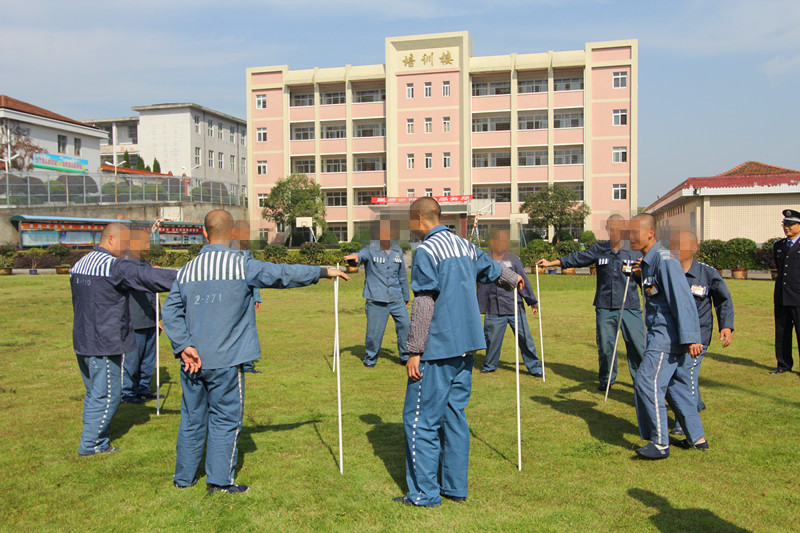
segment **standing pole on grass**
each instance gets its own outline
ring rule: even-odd
[[[521,418],[520,395],[520,375],[519,360],[520,356],[519,341],[519,335],[520,331],[518,323],[518,287],[514,288],[514,319],[515,341],[515,357],[516,379],[516,404],[517,426],[518,462],[518,470],[522,471],[522,456],[521,433]]]
[[[339,277],[337,277],[334,282],[335,318],[335,337],[334,360],[336,373],[337,391],[338,426],[339,448],[339,466],[340,474],[343,474],[343,449],[342,426],[341,388],[340,371],[339,333],[338,301],[339,293]],[[337,270],[340,268],[337,262]]]
[[[625,307],[626,300],[631,276],[629,274],[626,280],[625,290],[623,296],[618,325],[616,332],[611,364],[609,370],[604,402],[607,402],[611,384],[611,379],[615,365],[619,338]]]
[[[538,317],[539,321],[540,341],[540,357],[542,365],[542,376],[543,382],[546,381],[545,367],[544,356],[543,339],[542,322],[542,309],[540,288],[539,281],[539,269],[537,265],[536,270],[536,288],[538,303]]]
[[[156,333],[155,345],[156,357],[156,412],[157,416],[160,416],[160,369],[159,346],[159,339],[160,335],[159,326],[159,294],[155,292],[155,311]]]

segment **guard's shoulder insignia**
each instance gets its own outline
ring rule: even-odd
[[[660,248],[659,251],[660,256],[662,260],[665,260],[672,259],[672,256],[670,250],[665,248]]]

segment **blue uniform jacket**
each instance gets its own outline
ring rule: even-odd
[[[411,287],[415,294],[428,293],[435,299],[434,311],[425,347],[421,360],[426,361],[457,357],[474,350],[485,349],[485,339],[475,289],[475,282],[492,283],[502,275],[502,266],[470,242],[453,234],[443,225],[438,225],[430,231],[415,252],[412,261]]]
[[[625,291],[626,275],[621,271],[623,262],[631,264],[641,257],[641,252],[621,249],[617,252],[612,249],[609,241],[601,241],[588,249],[568,255],[560,259],[563,268],[585,267],[596,263],[597,270],[596,291],[593,305],[598,308],[605,309],[620,309],[622,305],[623,295]],[[638,289],[635,283],[629,283],[625,309],[636,310],[640,309]]]
[[[87,356],[101,356],[116,355],[132,351],[136,348],[134,330],[131,323],[129,304],[129,292],[133,290],[153,292],[168,291],[177,274],[174,270],[158,269],[148,265],[139,265],[132,261],[116,258],[107,250],[98,246],[74,265],[70,272],[70,281],[74,314],[73,331],[73,346],[76,354]]]
[[[647,351],[675,353],[685,353],[685,345],[701,342],[700,329],[697,308],[694,302],[682,267],[679,261],[672,259],[668,250],[663,247],[658,241],[645,255],[641,263],[642,273],[642,290],[646,298]]]
[[[514,298],[513,291],[509,292],[494,284],[478,283],[477,288],[477,295],[480,313],[484,314],[505,315],[514,315]],[[519,292],[518,306],[524,314],[524,302],[531,306],[536,305],[538,301],[527,278],[522,262],[516,255],[506,252],[500,263],[502,267],[509,269],[526,279],[525,287]]]
[[[403,257],[403,253],[399,246],[393,244],[388,251],[382,250],[379,241],[374,241],[369,245],[358,252],[359,262],[365,264],[365,279],[363,297],[369,300],[384,303],[400,301],[408,302],[410,300],[408,278]]]
[[[163,324],[177,358],[186,347],[195,347],[202,361],[202,367],[209,370],[230,367],[260,358],[260,346],[256,328],[252,288],[288,288],[305,286],[318,282],[321,272],[321,268],[302,265],[278,265],[255,260],[238,251],[233,251],[223,244],[204,245],[198,256],[181,268],[163,307]]]
[[[734,330],[734,309],[730,293],[726,284],[716,269],[695,259],[686,274],[686,278],[697,307],[702,340],[702,344],[707,347],[710,343],[713,331],[713,320],[712,303],[717,312],[717,321],[720,330],[727,328]]]
[[[135,290],[130,292],[129,297],[129,308],[132,326],[134,330],[147,329],[156,327],[156,321],[155,306],[156,298],[155,293]],[[150,264],[147,261],[131,259],[135,264],[146,266]]]

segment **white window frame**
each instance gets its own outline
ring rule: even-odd
[[[612,200],[627,200],[627,184],[612,184]]]
[[[257,175],[267,175],[268,171],[268,164],[266,160],[259,160],[261,161],[257,161]]]
[[[613,126],[628,126],[628,113],[627,109],[614,109],[612,113],[613,115]]]
[[[223,152],[218,152],[218,169],[224,169],[224,156]]]
[[[200,147],[195,147],[194,164],[195,166],[199,166],[201,163],[202,152]]]
[[[425,191],[425,197],[432,197],[433,195],[433,189],[431,188],[426,188]]]
[[[612,163],[628,163],[628,150],[627,146],[612,147]]]
[[[612,75],[613,82],[612,83],[613,88],[618,89],[627,88],[628,84],[628,75],[627,71],[615,71]]]
[[[426,169],[431,169],[432,167],[433,160],[432,153],[425,153],[424,161],[424,165]]]
[[[409,117],[406,121],[406,134],[410,134],[409,135],[414,133],[414,119]]]
[[[407,197],[415,197],[415,189],[407,189]]]
[[[445,116],[443,118],[442,125],[444,134],[445,133],[449,133],[451,130],[451,121],[449,116]]]
[[[256,104],[256,109],[266,109],[267,105],[266,94],[261,93],[263,94],[256,94],[255,100]]]
[[[209,168],[213,168],[214,166],[214,152],[213,150],[209,150],[208,153],[208,166]]]
[[[347,200],[347,190],[330,190],[325,192],[325,196],[324,201],[326,207],[346,207],[348,203]]]
[[[266,193],[258,193],[257,196],[258,207],[266,207],[266,202],[270,194]]]
[[[230,155],[229,159],[230,163],[230,170],[231,172],[235,172],[236,170],[235,166],[236,164],[236,156],[234,155]]]
[[[219,122],[218,121],[217,128],[217,138],[220,140],[224,139],[223,138],[223,123]]]
[[[424,120],[424,133],[428,134],[433,132],[432,131],[432,118],[427,116]]]
[[[414,95],[414,84],[412,83],[407,83],[406,86],[406,99],[413,99]]]
[[[257,142],[267,142],[268,137],[267,134],[267,128],[265,127],[260,127],[256,129],[257,137]]]
[[[196,115],[193,116],[193,117],[195,129],[195,133],[200,133],[200,117]]]
[[[442,82],[442,96],[445,97],[449,97],[450,95],[450,81],[446,81],[448,80]]]
[[[406,157],[407,165],[407,170],[413,170],[414,168],[415,161],[415,157],[413,153],[409,154],[407,154],[407,159]]]
[[[213,121],[214,120],[208,120],[207,123],[207,134],[209,137],[213,137],[214,128]]]
[[[431,98],[432,96],[432,82],[424,82],[424,97],[427,98]]]
[[[449,152],[444,152],[443,155],[443,168],[450,168],[451,166],[451,153]]]
[[[451,196],[451,188],[447,187],[445,188],[443,188],[443,196],[447,197]]]

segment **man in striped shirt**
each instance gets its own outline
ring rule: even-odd
[[[242,426],[244,402],[244,363],[260,358],[260,348],[255,321],[253,288],[292,288],[314,284],[322,277],[348,277],[339,270],[301,265],[279,265],[258,261],[230,248],[233,219],[226,210],[213,210],[206,215],[204,233],[209,242],[194,259],[181,268],[163,308],[163,325],[172,345],[174,354],[181,359],[181,383],[182,387],[181,418],[176,448],[177,456],[173,483],[180,489],[196,484],[204,446],[206,450],[205,469],[208,492],[242,493],[250,490],[247,486],[233,484],[238,457],[238,440]]]
[[[153,292],[168,291],[175,278],[175,271],[155,268],[120,259],[130,248],[130,231],[121,223],[110,223],[102,232],[100,244],[75,264],[70,273],[70,280],[74,313],[73,334],[73,345],[86,389],[83,413],[83,427],[78,454],[85,456],[119,450],[109,445],[109,427],[121,399],[123,353],[130,353],[137,348],[129,310],[129,292],[135,290]]]

